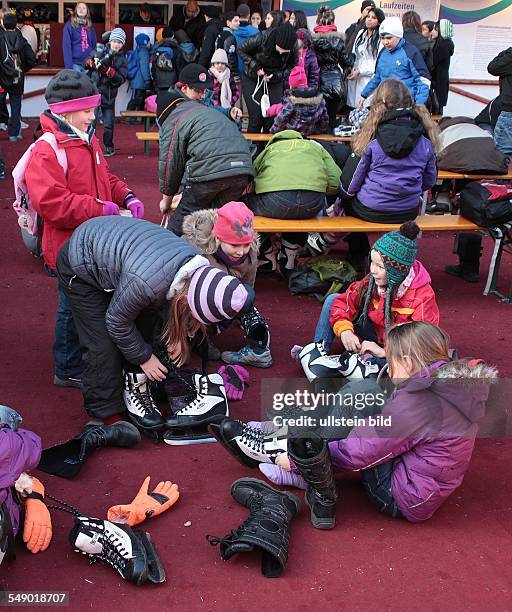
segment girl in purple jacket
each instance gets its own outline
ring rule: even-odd
[[[92,24],[89,8],[84,2],[78,2],[73,11],[71,18],[66,23],[63,30],[62,46],[63,50],[65,68],[85,72],[84,64],[95,48],[97,43],[97,36]]]
[[[390,372],[395,388],[379,415],[375,409],[370,411],[369,397],[377,398],[378,387],[362,380],[359,390],[364,392],[366,404],[360,408],[346,401],[348,385],[339,392],[344,401],[336,404],[345,407],[328,413],[344,419],[367,417],[347,434],[347,422],[320,424],[312,430],[309,422],[299,429],[290,419],[316,414],[298,408],[277,423],[275,418],[272,431],[266,424],[249,424],[226,445],[230,451],[246,465],[258,466],[273,482],[307,488],[306,497],[314,528],[331,529],[335,524],[337,490],[332,468],[344,471],[360,472],[365,490],[370,500],[382,513],[413,522],[429,519],[451,493],[459,487],[468,468],[475,442],[479,422],[484,415],[490,385],[497,377],[497,371],[479,360],[450,362],[448,354],[449,339],[441,329],[429,323],[415,321],[392,327],[387,336],[386,354]],[[354,396],[356,389],[352,386],[351,392]],[[251,437],[251,443],[243,445]]]

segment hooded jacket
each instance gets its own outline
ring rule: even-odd
[[[29,472],[36,468],[40,460],[42,448],[41,440],[38,435],[29,430],[19,429],[15,432],[8,428],[0,428],[0,506],[5,503],[11,519],[14,535],[18,532],[20,525],[20,507],[14,500],[12,493],[12,488],[22,472]]]
[[[111,299],[105,318],[107,331],[126,359],[131,363],[139,365],[148,360],[153,352],[151,345],[146,342],[134,322],[142,311],[149,308],[156,309],[163,305],[169,297],[170,288],[179,273],[185,281],[192,273],[190,261],[199,253],[191,245],[166,229],[147,221],[125,217],[110,216],[90,220],[75,231],[69,243],[69,263],[73,273],[88,284],[102,291],[111,293]],[[199,258],[203,265],[208,264],[204,258]]]
[[[345,198],[356,196],[360,203],[368,208],[390,212],[411,210],[418,206],[422,192],[429,189],[435,184],[437,176],[435,152],[431,142],[425,135],[423,127],[416,114],[409,109],[402,111],[392,111],[387,113],[377,129],[376,138],[368,144],[358,162],[354,153],[349,160],[343,174],[341,195]],[[350,180],[347,178],[348,170],[357,161],[357,166]]]
[[[275,118],[270,132],[275,133],[287,130],[295,130],[306,136],[313,134],[321,134],[329,132],[329,120],[325,102],[322,94],[318,93],[314,88],[308,88],[304,89],[293,89]]]
[[[261,31],[246,20],[241,20],[239,28],[233,32],[235,37],[237,45],[237,51],[238,73],[241,77],[244,72],[244,63],[239,53],[239,49],[241,45],[244,41],[250,37],[258,35]]]
[[[419,33],[413,28],[405,28],[404,30],[403,37],[407,42],[415,46],[419,50],[428,69],[431,72],[433,68],[433,55],[432,46],[429,40],[420,33]]]
[[[512,47],[510,47],[498,54],[489,64],[487,69],[490,74],[499,78],[500,94],[500,98],[504,112],[512,112]]]
[[[215,44],[218,36],[222,30],[222,24],[219,18],[213,18],[207,23],[201,45],[201,49],[198,61],[199,64],[208,69],[210,65],[211,58],[216,48]]]
[[[255,81],[257,80],[257,70],[262,68],[267,75],[273,74],[270,83],[286,82],[291,70],[298,62],[298,47],[297,42],[289,53],[281,54],[277,52],[275,46],[276,28],[271,28],[253,37],[249,38],[239,46],[238,51],[239,57],[244,61],[244,75],[249,78]]]
[[[314,31],[312,34],[314,49],[319,67],[320,72],[319,79],[319,88],[326,99],[339,100],[345,98],[345,86],[344,71],[353,65],[353,56],[346,51],[343,34],[337,31],[335,26],[315,26]]]
[[[22,73],[17,83],[4,84],[4,89],[9,93],[14,95],[23,94],[25,73],[32,69],[37,63],[36,57],[30,45],[17,27],[13,30],[4,30],[0,31],[0,61],[4,63],[7,54],[5,44],[10,51],[17,53],[20,60]]]
[[[496,370],[481,363],[473,367],[464,361],[446,363],[440,362],[431,366],[427,372],[415,375],[398,386],[384,407],[382,415],[390,420],[390,426],[375,427],[366,425],[354,428],[346,439],[330,442],[329,447],[334,467],[341,470],[362,471],[393,460],[392,486],[391,492],[400,510],[408,521],[417,522],[429,519],[440,506],[460,485],[469,466],[478,430],[478,423],[485,415],[485,404],[489,394],[489,386],[497,377]]]
[[[376,64],[374,76],[360,94],[364,98],[368,98],[383,81],[393,77],[402,81],[410,90],[416,104],[426,104],[429,95],[430,81],[430,74],[420,52],[416,47],[402,38],[393,50],[382,49],[379,53]]]
[[[118,52],[109,52],[107,47],[103,63],[113,69],[113,73],[109,76],[100,72],[99,70],[92,70],[90,74],[91,78],[96,85],[101,96],[101,107],[114,109],[118,90],[127,79],[128,69],[127,56],[123,49]]]
[[[66,177],[50,144],[44,141],[38,142],[34,148],[25,172],[25,179],[33,207],[43,220],[42,246],[45,263],[54,270],[56,266],[57,253],[76,228],[85,221],[103,214],[103,201],[113,201],[123,208],[126,196],[132,192],[125,183],[110,172],[97,138],[91,132],[89,144],[84,141],[64,122],[47,110],[39,117],[43,131],[53,133],[59,146],[65,150],[67,159],[68,169]]]
[[[161,40],[158,44],[153,47],[153,59],[151,67],[152,75],[157,91],[168,90],[176,84],[180,71],[186,64],[181,51],[176,40],[169,38]],[[158,59],[162,54],[167,54],[173,65],[171,69],[161,69],[158,65]]]
[[[144,90],[149,89],[151,85],[150,58],[150,50],[148,46],[150,39],[146,34],[141,33],[136,36],[135,41],[137,45],[136,54],[137,52],[137,72],[135,77],[131,81],[130,85],[133,90],[137,89]]]
[[[239,77],[237,46],[237,41],[234,32],[229,28],[226,25],[219,34],[215,42],[215,49],[222,49],[226,52],[228,59],[228,68],[230,69],[232,77]]]
[[[228,265],[216,255],[220,247],[220,242],[213,232],[214,226],[217,220],[217,209],[204,209],[193,212],[184,218],[182,229],[182,237],[204,254],[205,257],[209,260],[210,264],[237,278],[244,283],[254,287],[258,265],[258,255],[260,243],[260,237],[256,232],[248,254],[246,258],[240,265],[232,266]]]
[[[431,286],[431,277],[420,261],[416,260],[413,265],[414,278],[410,286],[400,298],[395,297],[391,304],[391,324],[399,324],[411,321],[422,321],[438,325],[440,316],[434,291]],[[364,301],[361,297],[361,290],[369,284],[369,276],[364,279],[352,283],[345,292],[337,297],[333,302],[330,313],[330,323],[336,334],[338,335],[347,330],[354,332],[354,322],[359,316]],[[374,294],[368,306],[368,318],[373,324],[379,345],[383,347],[386,328],[385,313],[385,295]]]
[[[188,181],[193,182],[203,182],[223,178],[242,175],[253,176],[254,172],[248,143],[241,134],[236,123],[214,108],[210,108],[199,102],[190,100],[176,87],[169,92],[161,92],[157,98],[157,118],[160,129],[160,154],[159,167],[160,189],[161,193],[172,196],[178,192],[186,168],[188,172]]]
[[[254,163],[255,177],[255,194],[279,191],[296,190],[304,190],[322,193],[335,194],[339,190],[340,169],[326,150],[317,142],[303,138],[301,134],[292,130],[285,130],[274,135],[267,143],[263,151],[259,154]]]
[[[180,7],[176,6],[176,10],[169,22],[169,25],[175,33],[179,30],[184,30],[196,48],[200,49],[206,27],[206,22],[203,14],[199,8],[198,8],[195,16],[190,19],[186,14],[186,7],[184,6]]]
[[[299,57],[303,64],[307,79],[308,87],[318,92],[320,70],[314,47],[312,35],[309,30],[304,29],[302,30],[303,36],[303,47],[299,52]]]

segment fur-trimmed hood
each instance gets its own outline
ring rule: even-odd
[[[336,30],[330,31],[315,31],[311,32],[311,37],[313,42],[322,39],[340,39],[345,43],[345,37],[344,33]]]
[[[289,98],[290,103],[296,105],[317,106],[320,104],[323,98],[323,95],[312,88],[301,88],[297,89],[292,89]]]

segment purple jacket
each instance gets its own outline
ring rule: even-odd
[[[329,132],[329,121],[325,102],[322,94],[311,88],[305,89],[295,89],[291,91],[291,95],[286,99],[281,109],[275,118],[272,126],[270,132],[275,133],[287,130],[295,130],[306,136],[313,134],[324,134]]]
[[[0,506],[5,502],[11,518],[14,534],[18,532],[20,517],[19,508],[12,496],[11,489],[22,472],[28,472],[34,469],[39,463],[42,448],[40,437],[31,431],[19,429],[15,432],[7,428],[1,428],[0,433]]]
[[[74,64],[83,65],[94,49],[97,43],[97,38],[96,33],[93,27],[86,30],[87,44],[85,50],[82,41],[82,26],[73,27],[70,20],[64,25],[62,42],[65,68],[72,69]]]
[[[413,522],[419,522],[430,518],[448,496],[460,486],[470,461],[478,428],[478,421],[484,416],[490,381],[496,378],[496,371],[482,363],[472,367],[465,361],[435,364],[426,376],[416,375],[398,386],[383,409],[382,416],[391,418],[390,426],[374,426],[367,425],[355,428],[346,439],[330,442],[329,446],[334,467],[344,470],[361,471],[395,459],[392,480],[392,495],[406,519]]]
[[[435,151],[430,141],[425,137],[423,128],[415,114],[408,111],[393,111],[386,115],[377,129],[376,138],[367,145],[357,165],[350,181],[342,180],[342,197],[349,198],[355,195],[361,204],[371,209],[392,212],[411,210],[419,205],[422,192],[429,189],[435,184],[437,175]]]
[[[313,40],[310,32],[306,29],[299,29],[300,32],[303,38],[303,50],[300,51],[300,61],[303,61],[304,70],[307,78],[308,87],[318,92],[320,70],[314,49]]]

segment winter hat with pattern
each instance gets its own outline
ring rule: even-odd
[[[417,251],[416,239],[420,231],[418,226],[413,220],[403,224],[398,231],[389,232],[377,240],[372,248],[381,255],[387,275],[387,282],[385,308],[386,328],[391,327],[391,302],[400,285],[407,277],[416,259]],[[368,288],[360,319],[362,324],[366,318],[368,306],[376,283],[371,275]]]
[[[275,29],[275,44],[282,49],[288,50],[292,50],[297,40],[297,35],[295,31],[292,26],[288,23],[284,23]]]
[[[195,319],[205,324],[215,323],[225,320],[231,320],[246,311],[252,304],[254,300],[254,293],[249,286],[244,285],[236,278],[227,274],[221,270],[212,266],[204,266],[195,271],[190,281],[187,298],[189,306]]]
[[[101,98],[96,86],[87,74],[69,69],[64,69],[54,76],[48,84],[45,93],[45,98],[51,111],[56,114],[62,114],[95,108],[99,105]]]
[[[226,51],[223,49],[219,48],[214,52],[212,57],[211,60],[211,64],[213,64],[217,62],[219,63],[223,63],[227,65],[228,65],[228,59]]]
[[[120,28],[114,28],[111,32],[109,38],[109,43],[115,41],[121,42],[123,46],[126,42],[126,35],[124,31]]]
[[[220,208],[217,212],[217,220],[214,226],[213,231],[214,235],[220,240],[229,244],[249,244],[253,242],[254,238],[254,214],[243,202],[231,201]]]

